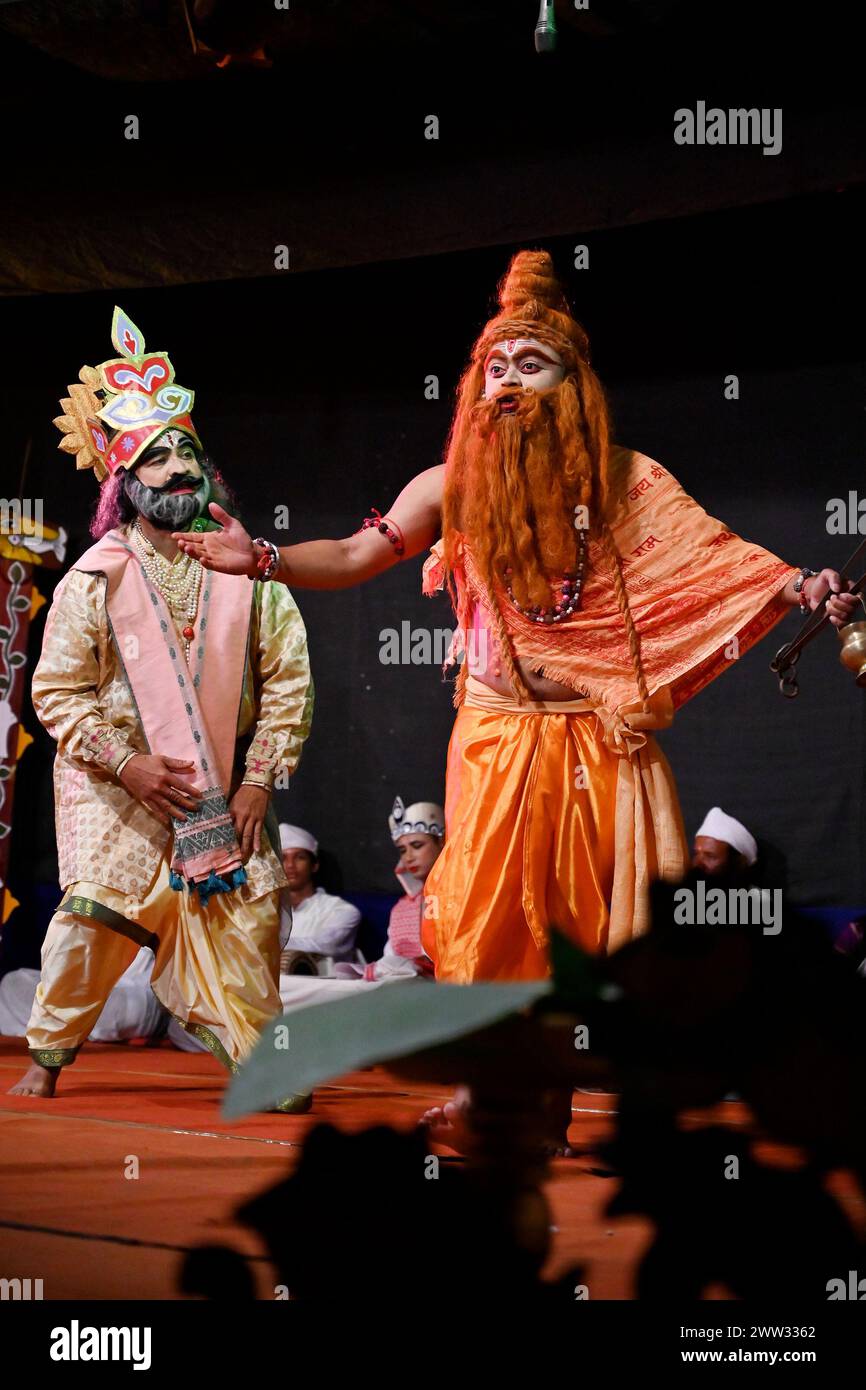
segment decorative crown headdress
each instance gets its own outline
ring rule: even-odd
[[[100,483],[120,468],[131,469],[148,446],[170,426],[184,431],[201,447],[190,416],[195,394],[174,381],[174,369],[167,355],[161,352],[146,354],[143,334],[119,307],[114,308],[111,338],[119,357],[104,362],[97,368],[82,366],[78,382],[68,386],[69,396],[60,401],[64,413],[53,421],[64,436],[58,447],[66,453],[75,455],[77,469],[93,468]]]
[[[392,838],[395,843],[402,835],[423,833],[442,838],[444,834],[444,812],[440,806],[429,802],[416,802],[406,808],[400,796],[395,799],[389,821],[389,826]]]

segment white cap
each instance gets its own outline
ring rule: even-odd
[[[439,805],[429,802],[416,802],[405,808],[399,795],[395,800],[389,820],[389,826],[394,843],[403,835],[422,833],[442,838],[444,834],[444,812]]]
[[[741,822],[728,815],[720,807],[713,807],[707,814],[703,822],[697,831],[695,836],[704,836],[715,839],[728,845],[743,856],[749,865],[755,864],[757,856],[757,844],[754,838]]]
[[[316,858],[318,854],[318,842],[310,833],[299,827],[286,823],[280,823],[279,827],[281,848],[284,852],[290,849],[299,849],[308,851]]]

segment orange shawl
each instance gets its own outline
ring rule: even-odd
[[[644,455],[616,447],[611,452],[608,520],[621,564],[655,717],[645,714],[649,727],[666,727],[677,708],[715,678],[779,621],[788,608],[780,592],[797,570],[755,544],[744,541],[706,513],[662,466]],[[501,587],[496,596],[516,654],[536,673],[572,686],[612,714],[624,715],[642,707],[606,552],[600,543],[590,539],[581,608],[561,626],[533,622],[513,607]],[[485,614],[488,603],[467,543],[463,542],[461,567],[455,571],[458,623],[465,637],[471,627],[476,603]],[[424,565],[423,592],[429,595],[442,588],[445,577],[440,540]]]

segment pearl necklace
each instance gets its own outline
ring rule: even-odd
[[[202,565],[191,556],[184,554],[182,558],[171,562],[159,553],[145,536],[136,520],[133,527],[133,538],[139,553],[145,573],[151,585],[161,593],[167,604],[173,619],[179,623],[186,620],[181,632],[185,643],[185,654],[188,662],[191,643],[195,635],[194,624],[197,612],[202,578]]]

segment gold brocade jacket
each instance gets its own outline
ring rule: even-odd
[[[42,652],[32,680],[32,699],[37,716],[58,745],[54,776],[59,875],[62,888],[82,880],[102,884],[135,898],[147,892],[168,847],[172,832],[125,790],[114,772],[131,751],[149,751],[131,690],[123,676],[105,609],[105,576],[72,569],[59,584],[47,621]],[[270,788],[278,771],[292,774],[310,730],[314,695],[304,624],[294,600],[285,585],[256,583],[237,730],[238,744],[232,794],[241,780]],[[278,846],[265,833],[260,854],[253,854],[245,866],[253,899],[286,885]]]

